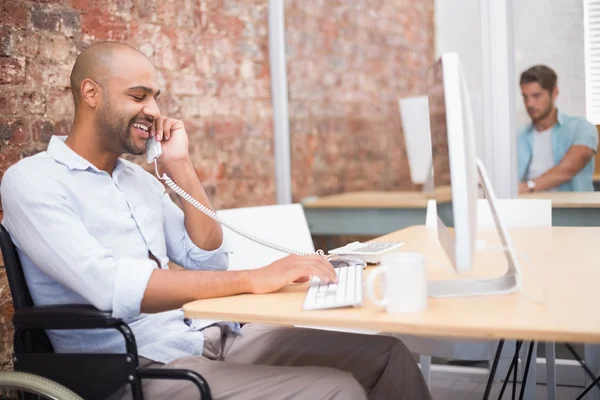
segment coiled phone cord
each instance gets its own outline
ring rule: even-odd
[[[242,231],[222,220],[217,213],[208,208],[199,202],[177,185],[165,174],[161,176],[159,175],[156,158],[154,161],[156,175],[159,179],[164,181],[167,185],[170,188],[182,198],[200,211],[229,229],[234,232],[244,237],[257,243],[285,253],[296,255],[319,255],[324,256],[323,250],[319,250],[313,253],[299,251],[283,246],[274,243],[260,238]]]

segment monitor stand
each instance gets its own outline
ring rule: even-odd
[[[451,297],[495,295],[513,293],[520,289],[521,282],[520,267],[516,256],[516,252],[506,228],[500,219],[497,211],[495,194],[489,178],[481,160],[476,160],[479,181],[483,189],[484,195],[488,202],[493,219],[502,244],[508,265],[506,272],[501,276],[489,279],[464,279],[454,280],[432,281],[428,281],[428,295],[432,297]]]

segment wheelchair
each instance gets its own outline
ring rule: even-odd
[[[209,385],[201,375],[193,371],[182,369],[152,368],[140,368],[135,338],[129,326],[120,319],[112,317],[110,312],[101,311],[89,305],[57,305],[35,306],[27,286],[18,254],[7,230],[0,223],[0,247],[4,262],[15,312],[12,320],[14,327],[13,359],[14,371],[0,374],[0,388],[10,388],[28,393],[21,396],[25,400],[36,398],[31,396],[42,396],[57,400],[104,400],[125,385],[130,385],[133,400],[143,400],[142,379],[171,379],[191,382],[198,388],[200,400],[212,400]],[[126,352],[121,354],[105,353],[81,354],[55,353],[46,333],[46,329],[117,329],[124,337]]]

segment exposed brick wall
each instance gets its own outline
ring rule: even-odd
[[[290,124],[293,166],[293,194],[295,201],[311,195],[322,195],[357,190],[395,190],[412,188],[405,152],[397,101],[400,97],[423,94],[426,88],[424,74],[433,61],[433,1],[369,1],[288,1],[286,10]]]
[[[159,102],[163,113],[184,120],[190,139],[190,149],[198,174],[217,207],[222,208],[275,203],[272,113],[268,51],[267,0],[60,0],[26,1],[0,0],[0,179],[7,168],[21,158],[45,149],[51,135],[68,133],[73,113],[68,77],[77,53],[96,40],[119,40],[138,48],[151,59],[159,72],[163,93]],[[402,138],[397,98],[423,93],[424,88],[423,70],[433,61],[433,0],[339,1],[286,1],[287,49],[293,168],[293,199],[297,201],[307,196],[363,189],[395,189],[411,187]],[[10,304],[5,306],[7,289],[0,274],[0,334],[0,363],[9,360],[11,328],[4,323],[10,319]]]

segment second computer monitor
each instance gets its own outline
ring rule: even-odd
[[[474,133],[467,88],[456,53],[444,53],[430,70],[428,76],[429,89],[428,96],[432,152],[433,178],[435,187],[438,223],[438,238],[447,255],[458,272],[468,272],[472,266],[476,240],[476,227],[477,221],[476,208],[478,178],[477,174]]]
[[[428,100],[428,96],[415,96],[399,99],[399,106],[410,173],[412,184],[424,185],[424,189],[430,189],[426,186],[431,180],[431,141]]]

